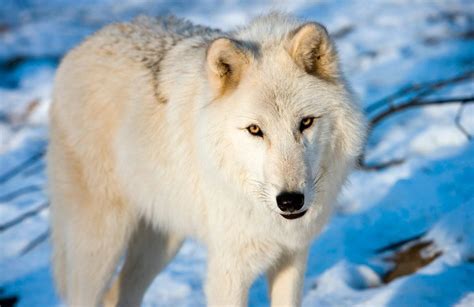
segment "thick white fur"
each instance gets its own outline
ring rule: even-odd
[[[67,55],[58,69],[51,113],[51,140],[48,155],[55,278],[59,293],[70,306],[118,305],[137,306],[150,282],[176,253],[185,237],[192,236],[206,243],[209,253],[206,292],[209,305],[246,305],[248,289],[256,276],[264,271],[268,274],[272,306],[299,306],[309,244],[328,219],[332,204],[359,152],[365,130],[361,114],[339,73],[331,80],[310,74],[299,66],[290,53],[291,36],[303,24],[287,15],[273,13],[256,19],[245,27],[226,34],[174,19],[158,20],[141,19],[132,23],[112,25],[97,33]],[[245,56],[237,84],[222,95],[211,81],[213,72],[207,59],[209,46],[218,37],[230,38]],[[281,191],[299,191],[304,192],[306,216],[289,221],[281,216],[275,198]],[[298,131],[299,120],[308,115],[318,116],[315,124],[302,134]],[[126,259],[120,275],[108,291],[113,273],[125,252]],[[251,136],[245,128],[251,124],[258,124],[264,132],[264,138]]]

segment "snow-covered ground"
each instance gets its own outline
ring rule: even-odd
[[[53,290],[49,261],[51,248],[48,239],[48,211],[43,189],[45,182],[43,154],[47,143],[47,112],[54,73],[60,57],[84,37],[108,22],[129,19],[138,14],[174,14],[202,24],[228,29],[270,9],[285,9],[307,19],[323,22],[335,38],[347,77],[365,107],[409,84],[449,78],[474,69],[474,4],[473,0],[316,1],[309,3],[298,0],[285,2],[227,1],[205,0],[201,2],[129,0],[124,1],[96,0],[67,1],[63,0],[2,0],[0,7],[0,297],[18,296],[18,306],[52,306],[60,304]],[[460,105],[434,106],[401,113],[377,126],[369,140],[367,158],[371,163],[405,157],[404,163],[378,171],[355,171],[341,196],[334,216],[324,232],[312,245],[305,285],[303,306],[474,306],[474,143],[454,124]],[[158,276],[145,297],[146,306],[196,306],[205,304],[202,281],[206,271],[206,250],[196,242],[188,240],[173,262]],[[422,241],[433,241],[432,252],[441,252],[441,256],[415,273],[384,283],[383,276],[390,268],[390,251],[380,252],[385,246],[420,235]],[[474,82],[472,78],[437,92],[429,97],[474,96]],[[261,278],[253,286],[250,296],[250,306],[268,306],[265,281]],[[465,129],[474,135],[474,103],[463,108],[460,121]],[[25,218],[17,224],[9,223],[26,213]],[[37,214],[27,214],[36,208]]]

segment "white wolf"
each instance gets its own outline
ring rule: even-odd
[[[301,290],[309,244],[325,223],[331,210],[331,206],[359,152],[365,135],[364,120],[341,75],[335,48],[323,26],[314,22],[301,22],[285,14],[273,13],[255,19],[248,26],[226,33],[198,26],[176,18],[154,19],[142,18],[130,23],[111,25],[89,38],[65,57],[58,69],[51,111],[51,137],[48,158],[55,278],[60,295],[71,306],[117,305],[138,306],[150,282],[175,255],[185,237],[192,236],[208,246],[208,273],[205,287],[208,305],[246,305],[248,289],[258,274],[267,272],[272,305],[295,306],[301,304]],[[119,276],[109,287],[114,272],[125,253],[125,260]]]

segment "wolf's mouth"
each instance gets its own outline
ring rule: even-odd
[[[297,213],[293,214],[279,214],[286,219],[291,219],[289,220],[297,219],[305,215],[307,211],[307,210]]]

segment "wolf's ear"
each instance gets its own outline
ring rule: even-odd
[[[248,56],[237,41],[227,38],[222,37],[215,40],[210,44],[207,50],[207,66],[209,81],[215,92],[216,96],[220,96],[229,91],[237,87],[241,78],[242,73],[249,62]]]
[[[310,22],[301,26],[292,32],[290,34],[289,48],[288,49],[290,54],[298,66],[302,68],[309,74],[314,75],[329,80],[337,79],[339,74],[337,54],[335,47],[332,42],[325,27],[315,22]]]

